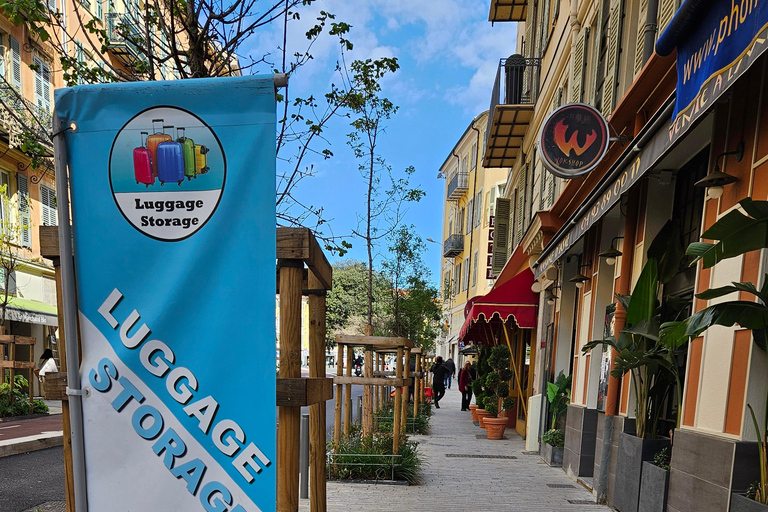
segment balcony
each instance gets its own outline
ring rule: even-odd
[[[514,55],[506,59],[501,59],[494,85],[489,111],[489,118],[486,136],[486,147],[484,151],[483,166],[487,168],[495,168],[512,167],[519,152],[533,116],[539,82],[540,59],[523,57],[519,55]]]
[[[454,257],[462,253],[464,249],[464,235],[460,234],[452,234],[445,240],[443,250],[443,257]]]
[[[22,131],[31,130],[36,140],[44,146],[48,154],[52,155],[53,151],[51,139],[52,127],[52,115],[48,110],[38,107],[35,103],[20,96],[18,92],[9,85],[1,85],[0,90],[0,133],[8,137],[9,144],[13,147],[17,147],[21,142]]]
[[[132,66],[143,59],[142,53],[136,43],[144,39],[137,25],[125,14],[111,12],[106,15],[107,32],[107,36],[109,40],[109,51],[126,66]]]
[[[457,172],[449,182],[447,192],[447,200],[457,200],[468,191],[468,173]]]
[[[527,0],[491,0],[489,16],[488,21],[495,22],[517,22],[526,20]]]

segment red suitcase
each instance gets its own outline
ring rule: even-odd
[[[152,166],[152,159],[151,152],[145,146],[145,139],[149,132],[141,132],[142,140],[142,145],[133,150],[133,160],[135,177],[137,184],[141,183],[146,185],[147,188],[155,183],[155,177]]]

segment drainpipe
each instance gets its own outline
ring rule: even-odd
[[[619,391],[621,387],[621,381],[610,375],[608,385],[600,465],[599,472],[595,487],[598,503],[605,503],[607,494],[607,479],[609,471],[610,457],[614,423],[613,419],[619,412]],[[616,283],[615,293],[625,296],[629,294],[636,231],[638,207],[638,192],[629,193],[622,249],[621,268],[621,274]],[[613,335],[618,338],[620,332],[624,329],[626,321],[626,311],[618,301],[614,316],[614,326]],[[610,365],[610,372],[614,369],[615,363],[612,358]]]
[[[648,0],[644,33],[643,60],[643,65],[646,63],[654,52],[656,35],[658,27],[656,23],[658,12],[658,0]]]
[[[473,201],[473,208],[471,216],[470,236],[469,255],[470,266],[468,272],[467,283],[466,302],[469,298],[472,267],[473,234],[474,232],[474,213],[476,206]],[[477,155],[476,153],[475,168],[475,175],[473,185],[473,197],[475,196],[477,189],[477,180],[479,172],[479,169],[477,165]],[[477,143],[478,151],[479,153],[480,132],[476,127],[473,120],[471,127],[477,134]],[[479,262],[478,267],[479,269]]]

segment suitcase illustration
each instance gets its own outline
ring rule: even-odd
[[[163,119],[153,119],[152,124],[153,134],[148,136],[146,148],[150,151],[152,159],[152,165],[154,176],[158,177],[157,154],[157,148],[160,143],[168,142],[172,142],[172,137],[164,132]],[[156,123],[160,123],[161,131],[157,130]]]
[[[162,142],[157,147],[157,160],[158,178],[161,182],[161,186],[168,182],[178,182],[179,186],[184,181],[185,175],[184,157],[183,153],[182,144],[178,142]]]
[[[202,145],[194,145],[194,149],[196,166],[196,174],[203,174],[207,173],[210,169],[207,165],[207,154],[209,150],[206,146]]]
[[[155,183],[155,177],[152,166],[152,157],[150,151],[145,147],[148,134],[148,132],[141,132],[141,137],[142,145],[133,150],[133,160],[135,177],[137,184],[141,183],[146,185],[147,188]]]
[[[195,145],[193,140],[186,137],[185,134],[185,128],[181,127],[177,127],[177,137],[176,142],[181,143],[184,162],[184,173],[187,179],[190,180],[197,177],[195,158]]]

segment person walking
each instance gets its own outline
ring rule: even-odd
[[[454,361],[449,357],[444,363],[448,371],[445,380],[445,385],[449,390],[451,387],[452,378],[456,376],[456,367]]]
[[[445,384],[445,380],[448,370],[445,365],[441,356],[437,356],[430,370],[433,374],[433,388],[435,403],[435,407],[439,410],[439,400],[444,396],[446,391]]]
[[[471,364],[468,360],[459,372],[458,379],[459,389],[462,394],[462,399],[461,410],[465,411],[469,410],[469,406],[472,398],[472,389],[471,385],[474,379],[473,377]]]

